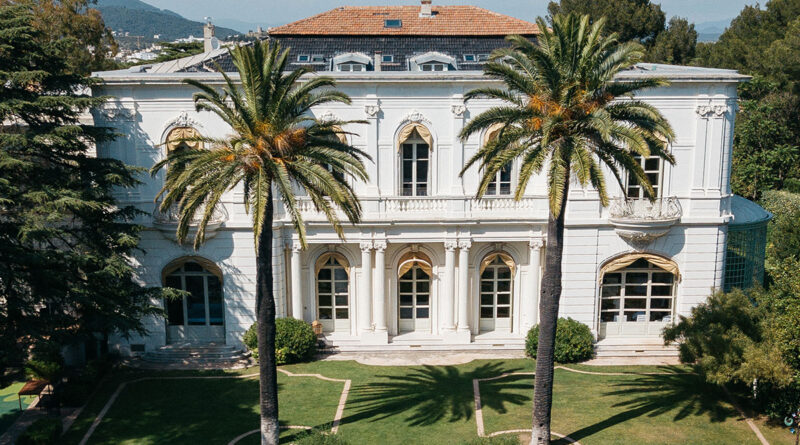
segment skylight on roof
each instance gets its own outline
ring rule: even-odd
[[[385,28],[401,28],[402,26],[402,20],[398,19],[386,19],[384,23]]]

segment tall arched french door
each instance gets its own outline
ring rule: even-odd
[[[204,343],[225,341],[224,314],[224,302],[221,275],[217,267],[205,260],[195,259],[185,259],[172,264],[164,269],[163,286],[188,292],[190,294],[180,299],[173,299],[165,301],[165,305],[167,313],[167,343],[181,342]]]

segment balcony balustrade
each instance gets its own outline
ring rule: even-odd
[[[675,197],[665,197],[653,200],[645,199],[634,199],[618,198],[614,199],[609,207],[609,221],[615,228],[616,233],[622,238],[639,248],[668,233],[671,227],[681,219],[683,212],[679,200]]]
[[[153,225],[168,238],[174,241],[176,240],[178,222],[180,217],[180,213],[178,205],[174,204],[164,211],[160,210],[160,205],[158,202],[153,213]],[[209,221],[206,227],[206,239],[210,239],[216,236],[218,229],[230,218],[226,209],[221,203],[215,208]],[[196,226],[200,223],[205,208],[201,207],[191,220],[188,238],[193,239],[196,232]]]

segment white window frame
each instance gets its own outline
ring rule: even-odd
[[[307,54],[302,54],[297,56],[297,62],[302,63],[306,63],[310,62],[311,58],[310,59],[311,56]]]
[[[643,169],[646,175],[656,175],[657,180],[652,184],[655,194],[654,198],[661,198],[663,192],[664,160],[657,156],[652,156],[645,158],[639,155],[634,155],[633,157]],[[634,177],[629,171],[626,179],[624,192],[626,199],[647,199],[645,188],[638,184],[633,184]],[[658,162],[658,169],[646,169],[648,161],[654,160]],[[631,194],[635,191],[635,195]]]
[[[336,320],[350,320],[350,306],[349,308],[350,297],[349,292],[350,288],[349,277],[346,269],[331,256],[324,265],[320,268],[315,277],[317,312],[317,320],[330,320],[335,326]],[[331,299],[331,305],[321,305],[320,300],[320,296],[329,296]],[[322,292],[320,289],[320,283],[330,283],[330,292]],[[320,279],[320,274],[324,270],[330,270],[330,279]],[[339,292],[336,289],[336,284],[343,282],[346,284],[344,292]],[[336,269],[344,270],[344,279],[336,279]],[[324,309],[329,309],[331,312],[331,318],[323,318],[321,314]],[[337,304],[337,296],[346,298],[343,304]],[[338,311],[345,310],[347,314],[343,317],[339,317]]]
[[[464,54],[463,56],[463,60],[466,62],[477,62],[477,58],[475,54]]]
[[[456,59],[446,54],[434,51],[431,51],[426,53],[415,56],[408,59],[408,67],[410,71],[423,71],[430,72],[435,71],[434,69],[424,70],[423,65],[434,64],[443,65],[443,69],[438,71],[448,71],[452,69],[456,69]]]
[[[381,58],[381,62],[384,63],[393,63],[394,61],[394,55],[382,55]]]
[[[425,272],[418,264],[414,264],[410,270],[406,273],[411,272],[413,276],[409,279],[405,279],[401,276],[398,276],[398,320],[410,320],[415,321],[419,319],[430,320],[432,306],[431,302],[432,296],[432,277]],[[418,282],[428,282],[428,292],[420,292],[418,289]],[[402,283],[412,283],[412,289],[410,293],[401,291]],[[427,295],[427,304],[419,304],[417,298],[422,295]],[[411,318],[402,316],[402,309],[411,309]],[[403,304],[403,295],[411,296],[411,304]],[[419,309],[427,310],[427,315],[423,317],[418,317]],[[421,279],[418,276],[419,272],[428,275],[427,280]]]
[[[510,161],[503,169],[496,171],[495,178],[490,184],[486,191],[485,196],[500,197],[505,197],[513,195],[514,165],[513,161]],[[507,169],[508,177],[508,181],[501,181],[501,176],[504,169]],[[508,191],[504,193],[502,191],[502,184],[508,182]],[[489,191],[492,184],[494,187],[494,192]]]
[[[361,63],[355,62],[348,62],[344,63],[337,64],[337,71],[344,72],[360,72],[367,71],[367,66]]]
[[[187,291],[186,280],[187,277],[201,277],[203,280],[203,288],[204,320],[204,324],[190,324],[189,319],[188,295],[182,298],[183,324],[171,324],[168,316],[166,321],[169,326],[183,326],[187,327],[198,326],[224,326],[225,314],[225,304],[223,284],[219,277],[215,274],[206,269],[203,265],[195,261],[187,261],[177,269],[166,275],[164,285],[167,286],[166,280],[173,276],[180,280],[180,285],[179,290]],[[220,290],[220,322],[212,324],[211,319],[209,284],[209,277],[212,277],[219,282]],[[184,270],[185,266],[190,263],[198,265],[201,269],[200,271],[188,271]],[[166,301],[164,307],[168,310]]]
[[[513,272],[510,267],[503,262],[500,256],[496,256],[494,260],[488,265],[481,274],[479,286],[479,319],[496,321],[498,318],[511,320],[513,313]],[[502,279],[498,277],[500,269],[508,269],[508,279]],[[501,295],[507,295],[509,303],[499,304],[497,298]],[[507,316],[503,317],[498,317],[498,308],[508,308]],[[508,291],[499,291],[499,283],[508,281]],[[492,295],[492,304],[484,304],[483,295]],[[483,287],[483,283],[491,283],[492,287],[492,291],[488,292],[484,292]],[[484,317],[483,308],[491,308],[492,312],[492,317]],[[492,278],[484,278],[483,276],[490,268],[492,271]]]
[[[644,322],[651,323],[668,323],[674,320],[674,314],[676,303],[676,276],[670,272],[657,267],[648,262],[648,267],[628,267],[624,269],[604,274],[600,287],[600,302],[599,317],[600,323],[638,323],[638,315],[644,315]],[[627,295],[626,288],[635,286],[646,286],[645,295]],[[625,308],[626,300],[640,300],[645,298],[645,308]],[[654,282],[652,276],[656,273],[672,275],[671,283]],[[647,279],[644,283],[629,282],[628,275],[647,273]],[[652,300],[669,300],[669,308],[652,308]],[[604,309],[603,302],[619,299],[619,303],[617,308]],[[669,295],[665,296],[652,294],[653,288],[660,288],[669,289]],[[607,276],[620,274],[619,283],[606,283]],[[611,314],[618,315],[616,320],[603,320],[603,314]],[[660,320],[651,320],[651,313],[664,314]],[[626,311],[637,315],[635,320],[627,320]],[[604,295],[606,288],[612,289],[610,295]],[[668,316],[669,320],[664,320],[663,316]],[[612,293],[618,290],[616,295]]]
[[[432,160],[432,151],[430,146],[427,141],[415,137],[407,139],[400,144],[399,157],[400,163],[399,168],[400,172],[399,177],[399,196],[408,197],[427,197],[432,196],[431,182]],[[426,160],[428,167],[425,182],[425,187],[426,193],[422,195],[417,194],[417,187],[423,183],[418,181],[417,177],[418,163],[421,160],[417,156],[418,145],[424,145],[428,146],[427,151],[428,156]],[[404,190],[403,186],[407,183],[404,180],[404,169],[406,160],[404,154],[406,144],[412,145],[412,158],[408,160],[412,161],[411,191],[413,192],[409,195],[404,194]]]
[[[324,55],[320,54],[314,54],[310,56],[310,63],[324,63],[325,61]]]

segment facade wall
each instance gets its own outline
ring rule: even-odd
[[[313,111],[317,116],[369,122],[346,127],[351,144],[369,153],[373,160],[367,164],[371,181],[354,186],[364,205],[364,223],[356,227],[346,226],[347,241],[342,242],[310,206],[304,213],[308,226],[308,249],[299,252],[301,271],[293,277],[290,260],[297,240],[284,214],[276,215],[273,259],[278,316],[293,316],[292,287],[299,283],[303,318],[310,321],[316,318],[314,267],[319,255],[332,249],[344,254],[350,264],[350,331],[334,335],[343,341],[384,342],[383,337],[372,338],[374,313],[364,329],[357,315],[365,293],[361,280],[362,247],[367,246],[372,264],[377,260],[374,247],[386,243],[384,282],[369,285],[370,298],[384,289],[388,338],[396,335],[397,302],[396,275],[398,257],[411,248],[426,252],[434,264],[430,337],[454,344],[469,342],[469,336],[451,334],[442,323],[447,309],[458,322],[460,296],[459,249],[469,244],[467,283],[470,333],[476,336],[479,263],[484,255],[501,249],[515,259],[512,329],[502,337],[519,341],[537,316],[539,270],[530,257],[546,234],[547,210],[545,175],[532,179],[521,202],[507,198],[473,199],[480,174],[476,167],[459,176],[462,164],[478,150],[484,135],[475,135],[463,143],[457,136],[467,120],[494,104],[488,101],[463,102],[463,93],[489,83],[476,77],[364,77],[339,75],[339,88],[351,96],[353,105],[332,105]],[[734,114],[735,82],[675,82],[672,86],[644,92],[639,98],[658,107],[671,123],[677,135],[672,148],[677,164],[663,167],[662,196],[676,196],[682,208],[682,217],[666,234],[647,245],[633,245],[618,236],[594,190],[573,183],[569,201],[564,256],[564,288],[560,313],[582,321],[597,332],[599,304],[599,270],[607,260],[627,252],[649,251],[675,260],[683,277],[677,285],[675,313],[684,315],[722,283],[726,227],[729,217],[730,148]],[[192,88],[180,84],[177,78],[150,82],[109,82],[96,92],[117,97],[94,119],[113,127],[124,136],[98,148],[99,154],[147,168],[165,155],[163,141],[171,127],[190,126],[209,136],[225,136],[228,130],[210,113],[194,113],[191,100]],[[197,252],[172,242],[168,228],[158,227],[149,216],[139,221],[147,227],[142,240],[143,253],[137,254],[143,283],[160,286],[162,266],[181,256],[201,256],[219,264],[224,276],[226,342],[235,344],[254,319],[255,258],[250,218],[244,211],[240,189],[230,192],[223,201],[229,217],[213,238]],[[408,123],[423,123],[432,133],[430,196],[422,198],[399,197],[398,132]],[[143,184],[135,190],[120,192],[118,198],[151,214],[155,207],[154,198],[163,181],[162,174],[142,178]],[[129,343],[145,342],[147,350],[165,344],[164,320],[152,320],[149,338],[118,341],[124,351]],[[447,244],[454,246],[453,307],[443,307]],[[623,196],[619,186],[609,183],[611,197]]]

